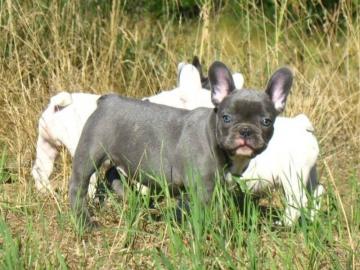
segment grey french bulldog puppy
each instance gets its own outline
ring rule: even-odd
[[[292,73],[288,68],[282,68],[275,72],[269,81],[265,91],[235,90],[231,73],[222,62],[214,62],[209,69],[209,78],[211,86],[211,98],[215,108],[200,108],[190,111],[114,95],[107,95],[99,98],[97,109],[89,118],[83,130],[75,153],[69,191],[70,203],[77,216],[83,219],[85,223],[91,223],[86,198],[90,177],[101,164],[109,160],[115,165],[119,167],[130,177],[142,172],[141,182],[150,188],[159,187],[153,177],[162,176],[166,179],[171,195],[180,197],[180,192],[193,184],[200,199],[205,205],[211,198],[215,184],[216,175],[223,175],[225,169],[231,165],[231,161],[235,160],[239,170],[243,170],[251,158],[262,152],[266,147],[273,134],[273,124],[277,115],[283,110],[292,84]],[[183,200],[179,199],[179,208],[188,204],[186,196]],[[190,175],[195,175],[195,179]]]

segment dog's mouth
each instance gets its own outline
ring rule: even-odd
[[[245,139],[239,138],[234,142],[235,144],[235,146],[231,151],[233,155],[244,156],[252,157],[254,156],[256,151],[255,151],[254,147]]]
[[[251,146],[245,145],[243,146],[239,146],[235,151],[235,155],[247,156],[251,157],[254,156],[254,152],[253,148],[249,147]]]
[[[255,132],[250,136],[245,136],[247,137],[241,136],[236,132],[231,132],[228,136],[224,137],[222,143],[222,147],[227,150],[228,155],[249,158],[253,158],[265,150],[267,146],[267,142],[260,134]]]

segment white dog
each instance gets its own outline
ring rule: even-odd
[[[266,150],[251,161],[245,172],[237,172],[235,165],[231,173],[242,174],[242,180],[246,182],[248,188],[255,193],[259,193],[277,184],[283,187],[286,199],[286,208],[283,224],[290,225],[300,216],[300,209],[307,206],[307,192],[314,197],[319,197],[325,190],[317,181],[315,164],[319,153],[317,141],[313,133],[313,128],[306,115],[300,115],[293,118],[278,117],[275,123],[274,134]],[[51,190],[49,178],[53,168],[53,164],[58,152],[57,148],[61,145],[65,146],[73,157],[83,127],[87,119],[95,109],[99,95],[62,92],[51,98],[48,106],[39,119],[39,134],[36,158],[32,171],[37,189],[41,191]],[[202,87],[198,70],[191,64],[179,64],[179,74],[178,87],[169,91],[164,91],[157,95],[147,98],[151,102],[158,103],[180,108],[189,109],[200,107],[213,107],[210,98],[210,92]],[[241,74],[234,74],[236,88],[241,90],[243,83],[243,78]],[[92,177],[89,189],[89,197],[94,197],[96,186],[96,178]],[[313,216],[320,206],[320,201],[310,215]]]
[[[316,212],[320,207],[319,197],[324,193],[324,188],[318,181],[316,170],[316,161],[318,156],[319,150],[317,141],[313,133],[314,131],[312,124],[303,113],[292,118],[278,117],[275,122],[273,136],[268,145],[266,151],[251,160],[247,169],[241,174],[241,180],[245,182],[247,187],[252,193],[259,194],[275,186],[281,186],[284,192],[286,201],[285,215],[281,223],[285,225],[292,225],[294,221],[298,219],[300,215],[300,209],[307,206],[308,200],[308,196],[314,198],[315,207],[309,212],[312,220]]]

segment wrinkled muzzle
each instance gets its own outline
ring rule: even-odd
[[[240,156],[253,157],[259,154],[266,149],[268,141],[272,137],[266,138],[270,135],[264,134],[263,130],[255,125],[251,124],[238,124],[233,126],[226,130],[223,130],[218,133],[218,139],[220,140],[220,144],[227,153],[232,156]]]

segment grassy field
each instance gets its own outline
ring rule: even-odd
[[[343,1],[317,18],[317,13],[307,13],[305,1],[279,1],[274,7],[274,18],[265,17],[264,8],[256,1],[230,1],[215,12],[205,0],[199,17],[188,19],[167,13],[159,19],[138,12],[130,13],[119,0],[110,4],[105,1],[18,1],[0,0],[0,166],[0,269],[69,269],[142,269],[153,268],[178,269],[360,269],[360,41],[359,6],[356,1]],[[212,204],[204,210],[194,199],[191,209],[193,214],[181,227],[172,221],[171,200],[159,201],[160,206],[150,210],[146,200],[129,189],[126,201],[118,202],[110,195],[105,204],[92,208],[103,227],[97,231],[87,232],[76,229],[69,211],[67,190],[72,161],[66,151],[62,151],[51,180],[58,191],[57,197],[40,194],[36,190],[30,172],[35,153],[38,118],[51,96],[61,90],[101,93],[116,92],[127,96],[140,97],[151,95],[161,90],[174,88],[176,81],[176,69],[178,62],[191,59],[198,54],[207,66],[215,60],[221,60],[234,70],[244,73],[246,87],[263,88],[272,72],[279,66],[289,65],[295,73],[294,85],[284,115],[289,116],[305,113],[314,124],[321,151],[318,163],[321,181],[327,189],[322,208],[315,222],[311,223],[305,218],[289,229],[273,227],[272,212],[282,211],[278,193],[263,200],[266,211],[246,197],[245,212],[239,213],[231,196],[222,187],[218,187]],[[163,1],[164,5],[174,2]]]

